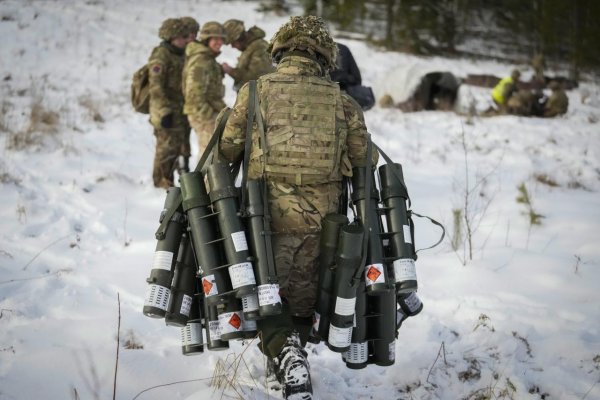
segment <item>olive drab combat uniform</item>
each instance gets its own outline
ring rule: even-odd
[[[190,131],[190,126],[183,112],[184,99],[181,90],[181,83],[184,60],[184,49],[176,47],[169,43],[169,39],[185,34],[185,26],[178,19],[167,19],[159,31],[159,35],[163,42],[158,46],[154,48],[148,61],[149,75],[150,110],[150,122],[154,128],[154,134],[156,138],[156,146],[153,167],[153,180],[156,187],[166,188],[173,186],[174,172],[176,168],[178,156],[190,157],[189,139]]]
[[[259,77],[267,73],[275,71],[268,50],[269,43],[264,39],[266,33],[260,28],[256,26],[251,27],[248,31],[243,32],[243,22],[241,26],[242,32],[236,31],[242,21],[231,20],[224,23],[225,27],[228,32],[228,42],[230,43],[239,39],[242,37],[242,49],[235,68],[228,73],[234,80],[234,90],[237,91],[246,83],[251,80],[255,80]],[[228,25],[233,25],[232,35],[229,35]]]
[[[534,77],[535,82],[543,87],[545,84],[545,78],[544,74],[545,64],[544,55],[541,53],[537,53],[532,57],[531,64],[533,68],[534,72]]]
[[[213,132],[217,115],[226,106],[224,100],[225,89],[223,83],[224,74],[222,68],[215,58],[220,54],[215,54],[208,46],[206,42],[210,37],[217,36],[225,38],[225,34],[221,25],[215,22],[207,22],[202,28],[199,41],[193,41],[187,45],[185,55],[185,65],[183,69],[182,89],[185,99],[183,110],[187,117],[198,138],[200,155],[206,147]],[[206,30],[207,25],[216,32],[207,35]]]
[[[295,55],[286,56],[279,62],[276,72],[262,76],[257,83],[260,107],[266,130],[266,149],[260,143],[260,135],[255,129],[253,133],[248,175],[249,179],[261,177],[263,169],[268,183],[269,199],[272,221],[274,251],[281,295],[286,299],[291,316],[305,318],[313,316],[317,293],[319,242],[322,218],[329,213],[337,211],[343,175],[350,175],[352,166],[364,166],[366,162],[367,132],[360,106],[346,94],[341,94],[338,85],[323,76],[322,67],[310,58]],[[241,88],[220,142],[221,152],[230,162],[240,157],[244,147],[248,100],[248,84]],[[279,332],[265,333],[268,328],[262,328],[266,355],[275,356],[281,344]]]
[[[563,88],[557,83],[553,82],[549,87],[552,89],[552,93],[546,102],[544,106],[543,117],[553,117],[565,114],[568,109],[569,101],[567,96]]]

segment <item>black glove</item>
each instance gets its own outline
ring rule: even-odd
[[[162,128],[168,129],[173,127],[173,114],[168,114],[163,117],[162,118],[160,123]]]

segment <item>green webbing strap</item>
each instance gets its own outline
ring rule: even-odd
[[[363,246],[363,253],[361,263],[357,269],[352,279],[351,285],[356,285],[360,281],[362,272],[365,270],[370,234],[369,223],[369,218],[371,195],[372,175],[372,147],[374,144],[371,139],[371,135],[367,133],[367,155],[366,164],[365,187],[365,215],[363,216],[364,220],[362,221],[364,229]]]
[[[258,130],[261,135],[261,145],[263,153],[262,160],[263,158],[262,167],[263,199],[263,217],[265,229],[265,242],[269,248],[272,248],[272,244],[270,236],[271,234],[271,216],[268,201],[268,192],[267,183],[265,177],[265,172],[268,152],[264,124],[260,108],[261,107],[255,106],[255,117],[257,124]],[[272,251],[266,251],[267,255],[268,277],[277,277],[275,262]],[[258,91],[254,90],[254,101],[255,105],[259,105]]]
[[[413,243],[414,241],[414,225],[412,222],[412,218],[410,218],[411,214],[416,216],[418,217],[425,218],[429,219],[432,223],[442,228],[442,234],[440,238],[434,245],[424,248],[417,250],[415,250],[415,254],[419,252],[418,251],[430,249],[435,247],[440,244],[443,240],[445,236],[445,229],[443,225],[430,217],[421,215],[413,211],[409,211],[409,219],[411,220],[411,234],[413,238]]]
[[[390,168],[390,169],[395,177],[399,181],[403,188],[406,194],[409,206],[410,207],[411,206],[411,202],[410,197],[409,197],[407,188],[403,180],[398,173],[394,167]],[[374,143],[373,144],[373,145],[382,156],[385,159],[386,163],[393,166],[394,163],[388,155],[383,152],[383,150]]]
[[[256,89],[256,80],[249,80],[249,86],[248,109],[247,113],[246,136],[245,141],[243,161],[243,172],[241,184],[241,198],[240,211],[242,216],[245,216],[246,212],[247,184],[248,168],[251,149],[251,139],[255,114],[256,103],[255,99]]]
[[[433,245],[429,247],[417,250],[415,250],[415,254],[419,251],[433,248],[440,244],[443,240],[445,236],[445,229],[443,225],[430,217],[421,215],[413,211],[409,210],[409,219],[411,220],[411,234],[414,242],[414,225],[410,216],[410,215],[414,215],[422,218],[426,218],[430,220],[433,224],[440,226],[442,230],[442,234],[439,240]],[[389,168],[400,183],[406,193],[409,206],[410,208],[411,204],[410,198],[408,195],[408,191],[405,184],[403,180],[397,172],[395,168]],[[375,144],[373,143],[375,147],[389,165],[393,165],[393,162],[385,152]]]
[[[253,122],[257,122],[258,129],[261,135],[263,146],[265,146],[266,141],[263,120],[258,106],[259,102],[256,79],[249,81],[249,93],[245,145],[243,161],[243,172],[241,184],[242,201],[241,202],[241,215],[246,216],[247,180],[249,161],[252,143]],[[266,151],[263,157],[263,176],[261,176],[263,192],[263,214],[265,242],[268,247],[271,248],[270,240],[271,230],[271,218],[268,203],[268,194],[267,185],[264,176],[264,168]],[[267,259],[268,277],[276,277],[275,263],[272,251],[266,251]]]
[[[204,170],[206,163],[216,144],[221,136],[228,118],[232,110],[228,108],[224,113],[209,142],[193,172],[200,172]],[[181,204],[183,195],[179,194],[172,207],[166,210],[165,216],[162,221],[158,229],[155,233],[155,237],[158,241],[164,239],[167,226],[171,218]],[[216,152],[218,155],[218,145],[216,148]]]

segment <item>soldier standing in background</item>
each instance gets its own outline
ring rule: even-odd
[[[187,16],[185,16],[180,18],[180,19],[184,25],[184,29],[189,32],[188,37],[188,42],[191,42],[195,40],[199,31],[200,27],[199,23],[193,17]]]
[[[185,99],[184,112],[187,116],[190,124],[198,136],[199,150],[200,155],[204,150],[214,130],[216,116],[226,105],[224,101],[223,71],[216,59],[224,42],[226,35],[223,27],[219,22],[209,21],[202,26],[198,40],[193,41],[187,46],[185,64],[183,71],[182,88]]]
[[[190,127],[183,111],[184,100],[181,91],[181,83],[184,60],[185,47],[189,41],[185,24],[179,19],[170,18],[164,21],[159,30],[159,38],[163,40],[160,45],[154,48],[148,62],[149,74],[150,114],[150,122],[154,128],[154,134],[156,138],[156,147],[153,168],[153,181],[155,187],[168,188],[174,185],[174,171],[177,167],[177,157],[189,158],[189,143]]]
[[[532,57],[531,64],[534,70],[534,76],[533,78],[535,82],[537,88],[541,88],[545,87],[545,75],[544,77],[545,62],[544,57],[542,53],[537,53]]]
[[[222,63],[223,70],[234,79],[234,84],[233,88],[237,92],[247,81],[254,80],[266,73],[273,72],[274,68],[269,53],[267,52],[268,42],[264,40],[265,32],[260,28],[254,25],[247,32],[242,21],[234,19],[230,19],[223,24],[227,34],[227,43],[241,52],[235,69],[226,63]]]
[[[276,72],[264,75],[257,81],[258,107],[264,123],[266,145],[262,140],[256,123],[252,134],[252,144],[247,179],[264,178],[268,189],[268,202],[272,217],[273,247],[283,306],[282,314],[257,321],[262,340],[259,346],[275,367],[277,379],[282,383],[284,398],[312,399],[312,388],[305,344],[312,324],[317,294],[319,244],[322,218],[328,213],[337,212],[342,188],[342,177],[352,175],[352,166],[365,166],[367,158],[367,131],[360,106],[351,98],[340,90],[338,85],[330,80],[328,73],[335,65],[337,48],[322,19],[312,16],[291,18],[273,37],[270,44],[270,54],[277,65]],[[243,156],[248,110],[249,85],[244,85],[240,90],[231,114],[226,124],[219,147],[222,155],[231,163]],[[373,159],[376,166],[377,155],[374,151]]]

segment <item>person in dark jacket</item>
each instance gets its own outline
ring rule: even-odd
[[[332,80],[339,83],[339,85],[342,90],[346,90],[348,86],[361,85],[362,83],[361,73],[350,50],[346,45],[336,42],[338,49],[338,58],[336,64],[336,69],[331,71],[330,74]]]
[[[362,79],[360,71],[352,54],[348,47],[336,41],[338,52],[338,57],[336,63],[336,69],[330,71],[331,80],[338,83],[341,90],[345,91],[358,102],[363,110],[368,110],[374,105],[375,101],[373,93],[371,88],[362,85]]]

